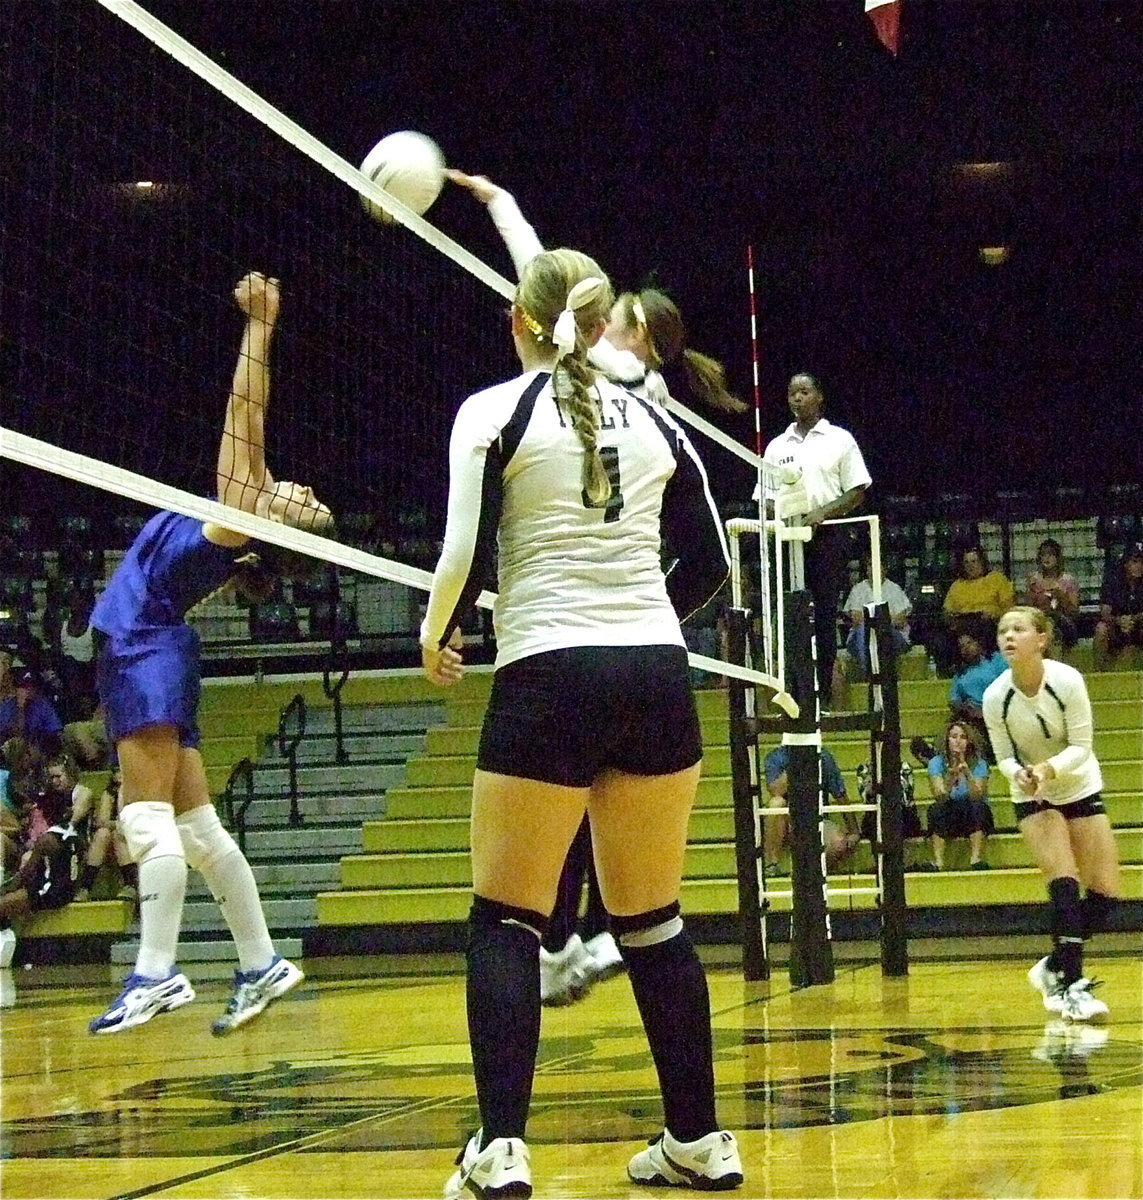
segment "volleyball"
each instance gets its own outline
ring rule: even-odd
[[[399,131],[386,136],[374,146],[361,165],[361,171],[376,184],[419,215],[425,213],[439,195],[444,183],[445,158],[438,145],[426,135],[413,131]],[[371,217],[392,224],[394,219],[378,205],[363,197],[363,205]]]

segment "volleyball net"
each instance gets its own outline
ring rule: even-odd
[[[327,561],[349,572],[424,594],[447,510],[447,442],[455,409],[465,396],[517,370],[502,312],[515,284],[372,184],[355,166],[369,146],[326,146],[132,0],[42,3],[0,8],[1,140],[6,158],[0,235],[3,390],[0,453],[23,496],[42,495],[41,515],[58,509],[60,489],[99,519],[112,512],[167,507]],[[281,309],[270,362],[272,398],[267,415],[266,454],[274,476],[304,481],[332,506],[339,523],[339,543],[213,503],[218,441],[244,319],[231,298],[235,283],[250,269],[281,279]],[[760,460],[713,425],[676,404],[705,459],[728,451],[755,468]],[[397,222],[383,225],[365,215],[362,198],[382,206]],[[771,675],[731,666],[724,669],[774,688]],[[716,670],[716,661],[697,654],[695,663]],[[35,535],[50,549],[52,528]]]

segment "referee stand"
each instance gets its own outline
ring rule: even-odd
[[[756,687],[732,676],[728,682],[730,738],[739,910],[743,943],[743,972],[747,981],[770,978],[767,920],[773,898],[789,897],[791,904],[789,971],[794,988],[831,982],[835,976],[829,908],[830,896],[874,894],[878,900],[882,972],[889,977],[908,974],[897,654],[887,604],[881,601],[868,606],[869,640],[868,702],[864,713],[822,713],[817,689],[812,596],[801,586],[801,545],[796,544],[791,575],[795,590],[785,593],[783,629],[786,689],[797,705],[797,715],[758,715]],[[820,821],[833,812],[876,812],[875,886],[830,886],[826,875]],[[857,731],[869,733],[873,803],[822,804],[821,759],[822,734]],[[765,816],[790,814],[791,891],[782,893],[768,887],[764,871],[762,825]],[[787,808],[767,808],[759,741],[762,734],[778,734],[789,749]],[[736,587],[735,604],[727,613],[729,661],[750,666],[752,613],[742,605]],[[870,517],[875,553],[878,560],[877,517]]]

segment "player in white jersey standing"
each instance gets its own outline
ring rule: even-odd
[[[1102,773],[1094,753],[1092,712],[1084,678],[1074,667],[1043,656],[1052,636],[1050,620],[1038,607],[1018,606],[1005,613],[998,626],[998,646],[1009,666],[984,692],[983,713],[999,769],[1009,781],[1019,828],[1047,882],[1052,922],[1053,952],[1029,970],[1029,981],[1043,996],[1045,1008],[1075,1021],[1107,1015],[1107,1005],[1092,994],[1092,983],[1083,973],[1084,940],[1104,927],[1114,899],[1120,893],[1116,841],[1101,797]],[[1080,883],[1087,889],[1081,900]]]
[[[590,818],[602,892],[622,948],[660,1082],[667,1128],[628,1165],[630,1179],[647,1184],[724,1189],[742,1183],[736,1140],[716,1124],[709,1002],[705,974],[679,914],[679,897],[688,820],[698,782],[702,747],[679,616],[706,602],[727,578],[727,552],[704,472],[682,428],[658,409],[590,371],[587,347],[601,336],[613,298],[601,268],[578,251],[558,250],[538,254],[526,264],[511,311],[513,341],[524,373],[465,400],[452,429],[447,527],[420,637],[428,678],[444,686],[461,678],[461,656],[450,642],[480,586],[494,546],[498,550],[497,662],[474,778],[472,830],[473,900],[468,951],[468,1022],[482,1127],[465,1146],[445,1192],[493,1197],[532,1194],[525,1134],[540,1027],[539,945],[568,848],[586,810]],[[663,543],[683,554],[665,575],[659,557]]]
[[[724,368],[718,361],[689,347],[681,314],[671,298],[658,289],[646,288],[616,297],[608,315],[603,335],[588,350],[588,365],[639,396],[664,408],[671,397],[668,382],[679,398],[731,413],[745,412],[747,407],[728,390]],[[622,960],[601,907],[589,833],[590,823],[586,817],[567,858],[541,950],[541,993],[544,1004],[563,1004],[583,998],[591,984],[621,969]],[[448,170],[448,177],[485,205],[512,258],[518,278],[530,260],[543,250],[542,243],[510,192],[483,176]],[[585,883],[589,892],[582,939],[578,932],[580,903]],[[688,632],[696,633],[693,621]],[[707,650],[692,642],[692,648]]]

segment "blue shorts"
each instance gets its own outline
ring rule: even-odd
[[[481,735],[477,767],[486,771],[573,787],[589,787],[606,768],[643,776],[672,774],[695,765],[702,757],[701,732],[689,677],[687,653],[684,647],[657,645],[568,648],[530,656],[497,669]]]
[[[179,625],[149,631],[129,637],[101,637],[97,666],[97,688],[104,707],[108,738],[113,743],[149,725],[172,725],[177,727],[180,745],[196,749],[200,741],[196,718],[201,689],[198,636],[190,626]]]

